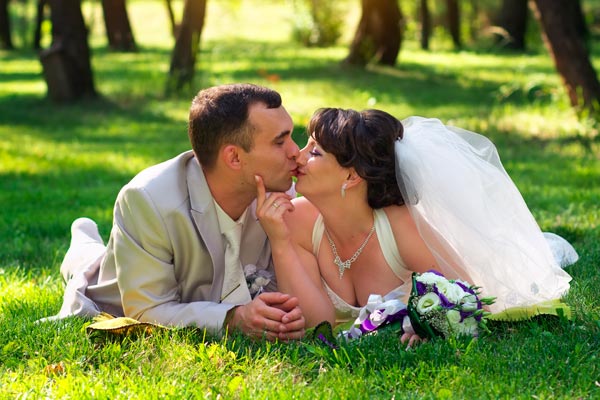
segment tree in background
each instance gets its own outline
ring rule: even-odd
[[[36,4],[36,17],[34,35],[33,44],[33,48],[37,50],[41,49],[41,45],[42,31],[41,27],[45,16],[46,7],[48,4],[48,0],[38,0]]]
[[[462,46],[462,42],[460,32],[460,12],[459,5],[457,0],[446,0],[446,12],[447,24],[448,30],[452,39],[455,49],[460,49]]]
[[[354,65],[360,65],[364,66],[372,60],[376,63],[391,66],[395,65],[402,41],[402,27],[401,25],[403,18],[401,11],[396,0],[361,0],[362,14],[353,40],[350,47],[350,53],[343,62]]]
[[[429,50],[429,42],[432,29],[431,19],[431,15],[428,4],[428,0],[420,0],[419,7],[419,15],[421,22],[420,42],[422,50]]]
[[[181,24],[178,30],[174,49],[172,55],[167,86],[167,92],[177,91],[192,83],[194,75],[196,56],[199,50],[200,40],[205,18],[206,10],[206,0],[186,0]]]
[[[527,0],[503,0],[499,11],[496,17],[496,24],[500,29],[496,34],[496,42],[502,47],[515,50],[524,51],[526,47],[525,40],[528,19],[529,17]]]
[[[83,19],[80,0],[49,0],[52,28],[52,42],[50,47],[40,52],[40,60],[43,67],[44,77],[47,84],[49,97],[55,101],[69,101],[84,97],[96,97],[90,59],[90,52],[87,40],[88,31]]]
[[[11,33],[10,28],[10,18],[8,10],[8,0],[0,0],[0,48],[5,49],[13,49],[14,47],[12,41]]]
[[[104,20],[109,46],[111,49],[123,51],[136,51],[136,45],[130,23],[126,7],[125,0],[101,0],[104,16]]]
[[[173,10],[172,1],[170,0],[165,0],[165,4],[169,20],[171,27],[171,31],[174,38],[176,38],[179,27],[175,20],[175,15]]]
[[[461,14],[459,4],[457,0],[446,0],[445,5],[444,16],[445,20],[443,24],[450,35],[455,49],[459,49],[462,48],[461,30]],[[429,43],[434,23],[430,11],[428,0],[420,0],[419,3],[419,13],[418,13],[421,25],[420,38],[421,49],[429,50]]]
[[[586,109],[598,112],[600,108],[600,84],[592,64],[582,35],[581,26],[582,14],[580,0],[533,0],[531,4],[535,14],[543,29],[544,40],[553,58],[557,71],[561,76],[569,97],[571,105],[578,109]]]

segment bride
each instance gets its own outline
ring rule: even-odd
[[[405,303],[411,290],[411,273],[436,269],[450,279],[459,278],[482,287],[482,296],[496,296],[496,302],[488,309],[494,314],[525,307],[531,315],[544,312],[542,304],[558,299],[567,292],[571,278],[561,267],[575,262],[578,256],[571,245],[559,236],[541,232],[518,190],[502,166],[494,145],[481,135],[441,124],[440,120],[411,117],[401,122],[386,112],[378,110],[355,111],[330,108],[318,109],[308,124],[309,141],[300,154],[296,190],[304,196],[292,199],[281,193],[274,193],[267,197],[260,177],[256,177],[258,192],[257,214],[270,239],[279,289],[298,298],[309,328],[325,320],[335,325],[355,319],[371,294],[385,294],[396,289],[403,290]]]

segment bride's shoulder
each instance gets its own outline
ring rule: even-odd
[[[319,214],[318,209],[306,199],[302,197],[298,197],[292,200],[295,209],[291,212],[285,214],[285,222],[291,229],[292,236],[294,241],[307,249],[311,249],[312,244],[311,240],[315,222]]]
[[[294,205],[294,211],[289,214],[290,220],[298,224],[308,224],[312,226],[319,214],[318,209],[309,201],[303,197],[297,197],[292,200],[292,204]]]
[[[404,205],[399,206],[393,205],[384,208],[385,213],[392,224],[396,221],[406,222],[406,219],[410,219],[410,214],[407,207]]]
[[[412,234],[416,231],[416,227],[408,209],[404,204],[400,206],[389,206],[384,208],[385,213],[389,221],[391,228],[395,235],[400,236]]]

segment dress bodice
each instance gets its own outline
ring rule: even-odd
[[[384,210],[380,209],[375,209],[374,214],[375,232],[376,232],[385,261],[396,276],[404,282],[400,287],[394,290],[400,289],[404,291],[407,300],[411,287],[411,271],[407,269],[399,253],[394,237],[389,220]],[[336,325],[356,318],[359,312],[362,307],[351,306],[329,287],[326,282],[322,279],[324,287],[335,308],[336,320]],[[313,254],[317,257],[323,240],[324,226],[322,215],[319,215],[314,224],[312,236]]]

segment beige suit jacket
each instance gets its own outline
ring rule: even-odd
[[[224,246],[213,199],[202,170],[192,152],[188,151],[172,159],[144,170],[123,187],[116,200],[113,226],[105,254],[99,260],[99,268],[90,279],[84,294],[102,311],[134,318],[141,321],[180,326],[194,325],[215,330],[221,329],[227,311],[235,305],[220,302],[224,273]],[[255,201],[251,206],[242,233],[240,257],[242,265],[253,264],[259,269],[268,269],[273,272],[270,246],[266,235],[255,216]],[[267,290],[274,290],[274,281]],[[74,266],[66,266],[71,272]]]

